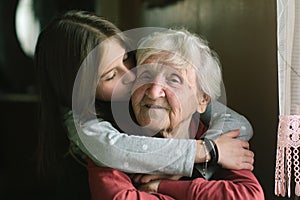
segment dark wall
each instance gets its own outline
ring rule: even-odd
[[[15,20],[17,8],[20,0],[1,0],[0,3],[0,71],[0,93],[35,93],[35,80],[33,62],[32,57],[25,54],[21,47],[19,40],[17,39],[16,26],[16,22]],[[94,11],[95,5],[94,0],[63,0],[65,1],[57,0],[45,0],[41,1],[37,0],[32,0],[32,11],[39,21],[42,29],[55,15],[71,9],[80,9]]]
[[[0,5],[0,69],[0,94],[3,92],[12,92],[12,91],[20,93],[28,92],[34,83],[33,68],[32,64],[32,59],[25,55],[21,48],[17,39],[16,40],[15,18],[15,14],[18,0],[1,0]]]
[[[32,57],[24,53],[17,38],[15,23],[16,10],[20,0],[1,0],[0,3],[0,128],[1,139],[0,142],[0,149],[2,157],[0,171],[0,199],[14,200],[15,199],[33,200],[60,199],[89,199],[89,192],[87,180],[87,173],[85,169],[68,156],[65,157],[63,167],[67,168],[66,172],[60,177],[56,178],[49,176],[40,177],[37,173],[36,151],[38,139],[37,135],[38,123],[38,99],[36,93],[36,84]],[[40,22],[42,27],[46,24],[57,14],[70,9],[78,9],[94,11],[94,0],[74,0],[70,1],[50,0],[36,1],[32,0],[33,5],[32,10]]]

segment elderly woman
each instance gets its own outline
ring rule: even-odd
[[[132,105],[137,123],[141,125],[146,133],[157,137],[180,138],[191,138],[200,139],[206,128],[200,123],[199,127],[194,125],[199,123],[199,115],[207,109],[208,104],[212,105],[220,94],[221,74],[218,63],[205,42],[196,36],[184,30],[169,30],[162,32],[157,32],[142,40],[137,51],[137,79],[133,88]],[[247,170],[231,170],[220,168],[210,180],[206,180],[195,169],[192,177],[152,175],[141,175],[133,176],[111,168],[98,167],[89,159],[89,177],[90,187],[93,199],[168,199],[264,199],[263,191],[259,183],[251,171]],[[205,154],[205,160],[202,171],[206,172],[207,166],[210,162],[219,162],[223,159],[222,152],[218,152],[217,147],[225,140],[233,135],[224,134],[214,140],[204,140],[202,150]],[[179,153],[181,149],[173,149]]]

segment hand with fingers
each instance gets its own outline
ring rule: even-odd
[[[254,161],[254,154],[249,148],[249,142],[237,139],[238,134],[239,135],[240,131],[238,130],[233,130],[235,131],[230,131],[220,136],[216,139],[215,138],[215,142],[217,146],[219,155],[218,164],[220,164],[223,168],[230,169],[240,170],[241,169],[247,169],[252,171],[254,169],[253,165]]]

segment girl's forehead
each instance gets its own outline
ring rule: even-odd
[[[99,66],[99,71],[100,73],[109,70],[114,67],[112,64],[121,58],[122,60],[125,53],[125,48],[119,41],[115,40],[107,40],[102,44],[101,45],[100,55],[99,57],[100,61]]]
[[[117,51],[115,52],[125,51],[125,47],[123,43],[121,43],[121,41],[115,38],[108,38],[102,42],[101,42],[100,46],[101,45],[104,51],[108,51],[112,52]]]

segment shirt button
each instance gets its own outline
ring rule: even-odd
[[[147,150],[148,148],[148,147],[145,143],[142,147],[143,150]]]

